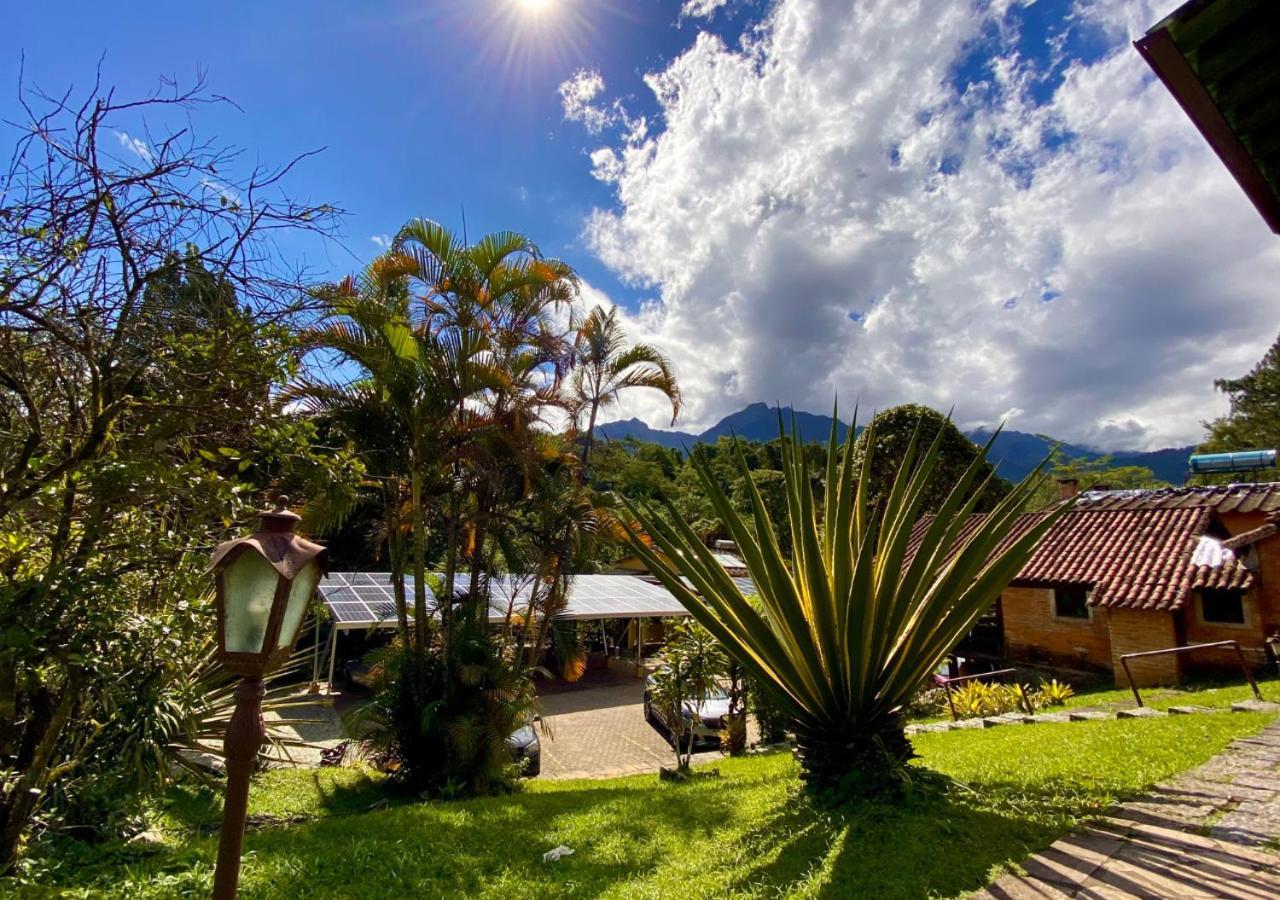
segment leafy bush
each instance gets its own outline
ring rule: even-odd
[[[1064,705],[1066,700],[1074,696],[1074,689],[1068,684],[1060,682],[1055,678],[1047,682],[1042,682],[1037,691],[1032,695],[1035,705],[1040,708],[1046,708]]]
[[[707,629],[696,623],[681,622],[673,626],[671,635],[661,654],[659,664],[653,675],[652,702],[663,710],[664,718],[672,732],[678,772],[689,771],[695,736],[693,727],[686,729],[678,723],[685,722],[685,711],[690,710],[696,727],[697,709],[718,688],[718,683],[727,673],[728,663],[723,649]]]
[[[938,687],[929,687],[921,690],[914,695],[905,708],[904,712],[907,718],[916,719],[933,717],[948,710],[945,689]]]
[[[534,716],[537,702],[531,682],[524,671],[495,647],[486,627],[467,625],[456,628],[447,649],[435,647],[431,653],[419,654],[396,641],[380,653],[369,673],[374,681],[371,701],[346,716],[347,730],[358,738],[364,756],[409,789],[446,797],[511,791],[516,785],[519,772],[506,739]]]
[[[986,683],[979,681],[971,681],[951,690],[951,702],[958,718],[968,718],[994,716],[1026,709],[1027,699],[1031,696],[1023,685],[1013,684]]]
[[[990,683],[971,681],[951,690],[951,700],[958,718],[967,718],[993,716],[1016,711],[1024,711],[1028,708],[1044,709],[1063,705],[1075,693],[1071,686],[1054,679],[1043,683],[1033,692],[1027,685]]]

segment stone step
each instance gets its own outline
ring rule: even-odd
[[[1280,712],[1280,703],[1254,699],[1240,701],[1232,704],[1231,709],[1237,712],[1260,712],[1273,713]]]
[[[1128,719],[1151,718],[1163,717],[1168,714],[1161,710],[1156,710],[1149,707],[1137,707],[1133,708],[1117,710],[1116,715],[1116,719]]]
[[[1095,721],[1108,719],[1112,717],[1108,713],[1098,710],[1089,710],[1079,710],[1068,713],[1068,717],[1069,721]]]
[[[1046,713],[1040,713],[1034,716],[1034,720],[1039,723],[1059,723],[1071,721],[1071,715],[1066,712],[1048,712]]]
[[[981,719],[973,718],[968,719],[960,719],[946,723],[949,730],[958,730],[981,729],[985,727]]]
[[[1211,713],[1218,713],[1227,711],[1225,707],[1210,707],[1198,705],[1181,705],[1169,707],[1168,713],[1172,715],[1189,715]]]

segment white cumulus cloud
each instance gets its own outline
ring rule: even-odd
[[[726,6],[730,0],[685,0],[681,7],[680,18],[685,19],[694,19],[698,18],[709,19],[713,17],[718,10]]]
[[[116,130],[114,133],[121,146],[142,161],[148,163],[153,162],[154,158],[152,151],[146,142],[123,131]]]
[[[960,422],[993,422],[1015,410],[1018,428],[1109,448],[1158,446],[1197,440],[1201,422],[1224,409],[1212,378],[1245,372],[1275,337],[1280,246],[1190,122],[1130,45],[1160,14],[1151,3],[1093,0],[1076,4],[1069,26],[1104,48],[1087,59],[1070,59],[1061,36],[1040,63],[1018,52],[1020,4],[1006,1],[938,3],[931,0],[778,0],[761,29],[734,48],[703,32],[685,53],[645,78],[661,111],[652,128],[629,129],[590,153],[591,171],[615,191],[615,205],[592,212],[584,227],[591,247],[625,282],[651,291],[654,298],[629,323],[672,355],[687,398],[686,427],[702,427],[749,402],[778,400],[817,411],[860,396],[864,410],[912,400],[951,409]],[[566,117],[600,134],[617,114],[598,73],[581,72],[560,88]],[[980,42],[987,59],[975,78],[955,78]],[[636,410],[658,426],[661,408]]]

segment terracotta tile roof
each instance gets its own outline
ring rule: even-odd
[[[1197,487],[1177,487],[1153,490],[1086,491],[1079,496],[1076,508],[1093,510],[1192,509],[1208,508],[1217,513],[1244,513],[1258,511],[1269,513],[1280,511],[1280,481]]]
[[[1085,506],[1068,512],[1053,526],[1016,578],[1014,583],[1090,585],[1091,605],[1152,610],[1173,610],[1181,608],[1193,588],[1249,589],[1254,578],[1229,548],[1206,533],[1214,514],[1209,507],[1116,509]],[[1044,512],[1022,515],[1009,542],[1042,518]],[[908,559],[918,550],[928,519],[917,522],[908,551]],[[973,515],[956,542],[963,546],[983,517]]]

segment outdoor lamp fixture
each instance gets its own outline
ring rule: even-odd
[[[226,670],[243,678],[235,690],[236,703],[224,737],[227,781],[213,894],[214,900],[231,900],[236,896],[250,777],[266,733],[261,714],[264,677],[290,656],[311,597],[327,565],[327,550],[293,533],[300,517],[286,509],[287,497],[279,497],[275,509],[262,512],[259,530],[250,536],[219,544],[212,557],[210,568],[215,577],[219,661]]]

